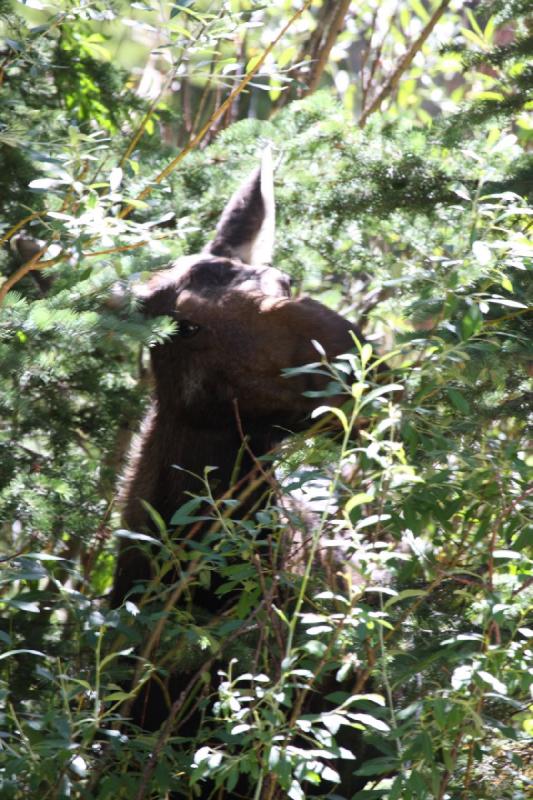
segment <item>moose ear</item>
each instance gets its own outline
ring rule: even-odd
[[[275,212],[272,155],[271,149],[268,147],[264,150],[261,164],[238,189],[231,198],[224,210],[217,226],[215,239],[207,245],[206,250],[210,254],[239,259],[248,264],[258,266],[270,263],[272,258],[275,228]]]

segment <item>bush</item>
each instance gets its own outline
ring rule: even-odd
[[[4,300],[0,330],[1,429],[2,603],[2,798],[81,798],[189,796],[204,778],[230,798],[240,775],[251,775],[259,798],[330,796],[339,764],[369,781],[359,798],[526,798],[526,736],[532,732],[526,703],[531,662],[527,616],[531,579],[527,437],[530,246],[527,241],[530,162],[515,134],[488,115],[458,143],[447,124],[426,130],[398,122],[382,127],[373,119],[363,133],[325,92],[292,104],[268,122],[244,120],[223,130],[209,148],[191,153],[182,167],[140,201],[137,196],[172,157],[155,133],[121,162],[131,136],[129,113],[145,111],[94,56],[91,24],[81,11],[39,35],[18,19],[20,55],[5,68],[10,91],[1,101],[22,146],[4,134],[0,146],[4,180],[1,231],[10,239],[18,223],[48,244],[46,268],[18,279],[17,253],[4,251],[3,270],[17,280]],[[277,495],[311,497],[317,505],[310,530],[291,513],[291,527],[307,542],[300,566],[283,571],[265,559],[257,533],[268,528],[275,547],[282,547],[287,524],[278,503],[241,522],[224,515],[198,576],[204,582],[215,569],[241,598],[230,618],[199,619],[181,607],[163,615],[157,604],[129,602],[120,613],[108,609],[119,515],[114,503],[114,479],[147,397],[143,349],[173,330],[169,320],[143,321],[133,308],[118,312],[108,302],[111,287],[205,244],[226,196],[256,163],[259,143],[271,139],[281,159],[276,179],[280,232],[275,263],[291,274],[297,286],[359,321],[389,367],[387,382],[375,383],[367,345],[351,355],[358,379],[346,386],[345,360],[328,367],[348,396],[337,437],[313,433],[291,439],[275,456]],[[203,723],[190,740],[169,729],[155,735],[136,730],[124,718],[131,700],[125,670],[139,682],[182,664],[199,673],[185,705],[173,710],[176,719],[198,705]],[[161,562],[178,557],[186,566],[198,551],[166,537]],[[313,713],[308,697],[327,690],[332,708]],[[220,669],[217,696],[207,692],[203,672]],[[194,521],[195,503],[177,512],[177,524]],[[136,656],[156,626],[161,644]]]

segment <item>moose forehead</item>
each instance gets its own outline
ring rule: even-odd
[[[211,295],[234,290],[250,292],[257,292],[267,295],[286,297],[290,295],[290,279],[279,270],[269,266],[253,266],[247,265],[237,260],[217,257],[195,260],[184,268],[180,282],[180,287],[197,293]]]
[[[290,278],[275,267],[263,266],[251,266],[235,259],[199,255],[180,259],[172,268],[155,274],[138,292],[139,297],[144,300],[145,308],[153,313],[164,313],[174,307],[179,296],[183,292],[214,300],[229,293],[236,292],[280,298],[290,298]]]

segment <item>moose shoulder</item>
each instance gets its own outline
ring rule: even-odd
[[[261,165],[229,201],[218,224],[215,238],[202,253],[179,260],[173,267],[157,273],[136,290],[146,315],[170,315],[176,322],[176,334],[169,340],[152,348],[151,357],[155,387],[152,404],[131,452],[121,491],[124,523],[130,530],[141,531],[150,525],[146,502],[168,523],[177,508],[202,487],[198,480],[207,466],[216,468],[213,480],[218,497],[227,492],[232,481],[241,485],[253,477],[254,463],[250,454],[260,458],[292,430],[300,429],[317,403],[302,393],[320,388],[326,380],[310,373],[287,377],[282,371],[317,360],[312,340],[319,341],[330,359],[353,347],[352,333],[362,337],[355,325],[309,297],[291,298],[289,277],[269,264],[273,250],[274,208],[271,157],[267,149]],[[150,561],[124,540],[119,556],[112,600],[114,607],[121,604],[136,581],[150,578]],[[249,445],[242,457],[243,433]]]

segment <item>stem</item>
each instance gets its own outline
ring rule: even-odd
[[[95,657],[96,662],[95,679],[95,723],[98,720],[101,709],[100,699],[101,677],[101,650],[104,633],[104,626],[100,626],[97,639]]]
[[[31,759],[34,762],[38,762],[39,760],[37,756],[32,749],[31,744],[29,739],[26,735],[20,722],[18,718],[14,707],[12,703],[9,703],[9,707],[11,715],[15,722],[17,730],[20,735],[21,739],[26,746]]]
[[[47,243],[39,250],[0,286],[0,305],[3,301],[11,288],[30,272],[34,270],[41,270],[52,264],[56,263],[59,258],[55,259],[50,259],[44,262],[38,263],[40,258],[49,247],[49,243]]]
[[[0,237],[0,246],[9,240],[27,223],[34,219],[38,218],[47,213],[46,211],[37,211],[32,213],[25,217],[8,230],[5,234]]]
[[[396,68],[389,77],[385,84],[371,103],[362,113],[359,121],[359,125],[362,129],[365,125],[369,116],[381,107],[382,103],[395,89],[402,75],[410,65],[415,57],[445,11],[450,4],[450,0],[443,0],[429,20],[419,36],[400,60]]]
[[[349,422],[344,431],[341,447],[341,451],[337,467],[329,488],[328,500],[320,518],[320,522],[312,537],[310,550],[294,611],[290,620],[285,653],[285,658],[290,669],[290,658],[293,647],[294,638],[311,573],[314,567],[315,557],[329,514],[330,505],[336,491],[341,475],[343,458],[348,448],[349,440],[352,434],[358,416],[361,409],[362,393],[354,400]],[[360,382],[364,384],[366,376],[365,365],[361,359],[361,373]],[[275,774],[273,775],[271,781],[273,791],[277,782]],[[284,677],[282,673],[280,684],[284,683]],[[326,363],[327,368],[330,365]]]
[[[149,661],[153,650],[157,643],[161,635],[170,613],[175,606],[179,598],[202,565],[201,559],[198,558],[191,562],[190,568],[180,579],[173,591],[169,596],[165,604],[159,619],[146,644],[138,660],[134,675],[132,681],[132,685],[134,692],[143,671],[145,662]],[[136,694],[133,694],[124,704],[121,710],[121,716],[128,717]]]
[[[200,676],[201,672],[210,669],[213,663],[219,659],[224,648],[232,641],[241,636],[255,616],[262,610],[262,603],[249,615],[242,625],[225,639],[221,646],[221,651],[209,658],[191,679],[171,707],[169,714],[162,728],[142,775],[138,791],[134,800],[143,800],[149,787],[149,781],[157,765],[160,753],[171,734],[175,720],[182,706],[187,700]]]
[[[378,635],[381,654],[381,662],[382,664],[381,671],[383,683],[385,688],[392,726],[392,730],[397,731],[397,721],[394,708],[393,694],[388,673],[386,657],[386,645],[383,633],[383,626],[378,623]],[[402,746],[399,736],[395,736],[397,750],[400,761],[403,756]],[[379,594],[381,612],[384,612],[383,599],[383,593]]]
[[[260,800],[264,778],[264,769],[261,769],[257,783],[255,792],[253,800]]]
[[[314,92],[317,88],[323,73],[326,67],[331,50],[342,28],[343,23],[350,6],[350,0],[340,0],[338,7],[335,12],[325,41],[320,51],[319,57],[315,63],[310,76],[307,87],[303,93],[304,97]]]

